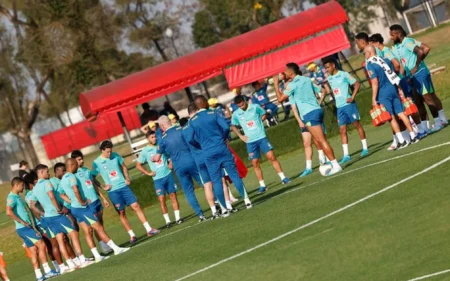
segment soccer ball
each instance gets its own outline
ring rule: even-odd
[[[319,171],[322,176],[327,176],[331,169],[332,169],[332,165],[328,163],[324,164],[319,167]]]

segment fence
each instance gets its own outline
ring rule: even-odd
[[[404,12],[403,16],[404,16],[406,23],[410,33],[416,33],[431,27],[435,27],[440,24],[446,22],[450,20],[450,2],[447,0],[421,0],[419,4]]]

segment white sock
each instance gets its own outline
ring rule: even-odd
[[[434,127],[437,128],[441,128],[442,126],[441,120],[438,116],[437,118],[434,118]]]
[[[251,202],[249,198],[245,198],[244,201],[246,205],[249,204],[251,204]]]
[[[398,138],[397,140],[396,134],[393,134],[393,141],[392,145],[397,146],[398,142]]]
[[[68,259],[67,261],[66,259],[66,263],[70,269],[75,268],[76,266],[73,260],[72,259]]]
[[[266,186],[264,180],[260,181],[259,182],[260,187],[265,187]]]
[[[181,218],[180,214],[180,210],[174,210],[174,213],[176,221],[180,220]]]
[[[430,123],[429,120],[426,120],[421,122],[425,122],[427,130],[428,129],[432,128],[430,127]]]
[[[130,237],[131,238],[136,237],[135,232],[134,234],[133,230],[129,230],[128,233]]]
[[[228,189],[229,190],[229,194],[230,200],[236,200],[236,199],[231,192],[231,191],[232,190]]]
[[[146,230],[146,232],[150,232],[152,229],[148,222],[144,222],[146,223],[143,223],[143,225]]]
[[[448,121],[446,115],[445,117],[445,113],[443,109],[439,111],[438,114],[440,115],[438,115],[442,122],[447,123]]]
[[[326,162],[325,155],[323,150],[318,150],[318,153],[319,161],[321,164]]]
[[[39,269],[35,269],[35,274],[37,279],[41,278],[43,276],[41,270]]]
[[[410,135],[408,130],[405,130],[401,132],[402,134],[402,136],[406,142],[411,142],[411,140]]]
[[[306,160],[306,169],[310,169],[311,171],[312,167],[312,160]]]
[[[422,122],[418,124],[418,132],[422,134],[425,132],[426,128],[425,126],[425,122]]]
[[[399,143],[404,143],[405,141],[403,137],[401,132],[397,133],[396,132],[396,137]]]
[[[61,269],[56,260],[55,260],[51,262],[53,263],[51,264],[53,264],[56,271],[59,272],[61,271]]]
[[[91,250],[90,248],[92,255],[93,253],[94,258],[96,259],[100,259],[101,257],[97,249],[98,248],[92,248]]]
[[[226,208],[230,210],[233,209],[233,208],[230,201],[226,201]]]
[[[413,131],[414,132],[409,132],[409,133],[411,140],[415,138],[416,136],[415,132]]]
[[[85,256],[83,255],[79,255],[78,258],[81,264],[84,264],[86,261]]]
[[[344,156],[348,156],[349,155],[348,144],[342,144],[344,155]]]
[[[71,259],[76,266],[80,266],[81,265],[80,261],[78,257],[73,258],[75,259]]]
[[[113,251],[117,251],[119,248],[114,242],[112,239],[106,243],[112,250],[113,248]]]
[[[165,218],[166,224],[167,224],[171,222],[170,219],[170,218],[168,213],[164,214],[163,213],[164,220]]]
[[[65,271],[69,268],[65,266],[63,262],[62,264],[58,265],[59,271],[60,272]]]
[[[333,167],[333,169],[336,168],[340,167],[340,166],[337,160],[336,159],[332,161],[330,161]]]
[[[43,263],[42,266],[44,270],[44,271],[46,274],[50,272],[51,270],[51,269],[48,263]]]
[[[367,150],[368,148],[367,141],[368,140],[365,139],[361,140],[362,146],[364,150]]]
[[[280,178],[282,180],[286,178],[283,172],[279,173],[278,174],[278,175]]]
[[[210,207],[211,209],[212,214],[218,213],[217,212],[217,210],[215,205],[214,205]]]

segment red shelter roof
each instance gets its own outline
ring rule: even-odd
[[[257,29],[179,58],[147,69],[91,90],[80,95],[80,105],[85,117],[89,118],[105,112],[114,112],[124,107],[133,106],[168,94],[216,76],[220,75],[225,68],[267,53],[317,33],[345,23],[348,19],[344,9],[335,1],[331,1],[303,12]]]

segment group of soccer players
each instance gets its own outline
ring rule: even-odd
[[[123,158],[112,150],[114,145],[109,141],[105,141],[100,146],[101,154],[93,163],[92,170],[84,167],[83,153],[74,150],[69,159],[54,166],[54,177],[50,178],[48,166],[40,164],[24,178],[16,177],[11,182],[12,188],[7,200],[7,213],[15,222],[17,233],[23,240],[30,253],[37,280],[42,280],[81,268],[108,258],[97,251],[96,239],[104,255],[112,251],[116,255],[130,250],[116,245],[106,232],[103,225],[103,205],[110,205],[99,189],[107,191],[108,196],[119,215],[121,223],[130,236],[130,245],[137,241],[126,214],[126,207],[131,206],[150,238],[160,231],[151,227],[130,186],[131,181]],[[178,188],[173,173],[177,176],[190,206],[201,221],[207,220],[194,191],[194,180],[204,189],[206,200],[212,212],[212,219],[227,217],[238,210],[232,207],[233,198],[225,178],[229,178],[243,199],[248,210],[252,205],[235,163],[235,158],[227,144],[231,130],[246,144],[249,157],[260,186],[259,193],[263,193],[267,190],[260,165],[261,151],[265,154],[280,178],[282,184],[289,183],[266,135],[263,122],[268,118],[272,120],[276,110],[265,95],[268,85],[255,81],[252,99],[247,98],[237,90],[232,113],[219,106],[212,108],[205,97],[199,95],[188,108],[189,120],[182,126],[165,116],[158,117],[159,128],[153,121],[145,131],[148,144],[139,154],[135,167],[145,175],[152,177],[164,219],[168,228],[173,225],[166,203],[166,194],[171,199],[176,224],[183,223],[176,193]],[[430,50],[427,46],[407,36],[401,26],[395,25],[390,28],[391,38],[395,44],[392,50],[383,45],[383,38],[378,34],[371,36],[360,32],[356,37],[357,46],[364,52],[373,92],[373,105],[382,104],[393,117],[390,122],[393,133],[394,142],[390,149],[401,149],[428,135],[426,104],[435,120],[431,132],[437,131],[448,124],[439,99],[435,94],[429,70],[423,61]],[[288,62],[284,74],[272,77],[278,102],[289,100],[303,137],[306,157],[306,167],[301,177],[312,174],[312,143],[317,147],[321,164],[328,162],[331,167],[326,176],[334,175],[342,170],[342,165],[351,160],[348,145],[347,126],[352,125],[357,129],[362,145],[361,158],[369,154],[365,131],[359,121],[360,115],[355,100],[361,85],[350,74],[339,69],[333,57],[322,61],[328,73],[327,81],[330,91],[324,91],[303,75],[298,64]],[[332,94],[335,102],[344,158],[338,161],[326,137],[323,111],[321,107],[325,94]],[[419,114],[410,117],[415,126],[404,112],[401,99],[406,97],[413,97],[419,109]],[[94,258],[90,259],[83,255],[79,235],[80,228],[85,235],[86,242]],[[104,185],[96,179],[99,174],[103,179]],[[19,195],[25,191],[25,200]],[[49,265],[49,259],[54,267],[53,271]]]

